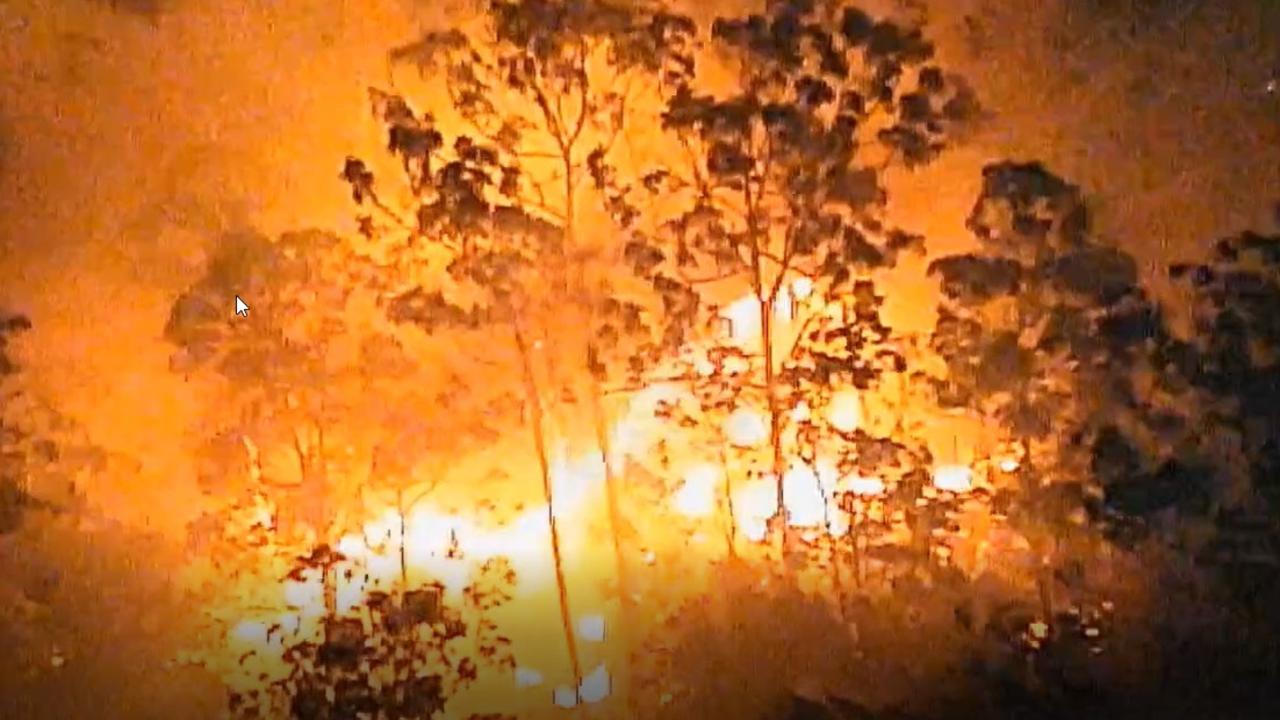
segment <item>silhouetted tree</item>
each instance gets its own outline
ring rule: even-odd
[[[353,320],[348,301],[362,286],[369,269],[340,238],[323,233],[291,233],[275,241],[252,233],[227,238],[211,260],[206,276],[175,301],[165,332],[167,339],[179,348],[172,361],[173,370],[188,373],[208,368],[227,381],[229,410],[212,420],[221,431],[222,443],[211,446],[220,460],[208,469],[219,485],[232,467],[246,472],[254,489],[271,489],[278,498],[298,495],[282,509],[298,512],[297,518],[324,543],[334,519],[332,499],[349,491],[335,487],[346,475],[332,472],[338,448],[353,440],[340,436],[336,447],[329,435],[340,428],[351,430],[352,400],[359,397],[351,386],[367,376],[357,354],[340,364],[332,361],[343,342],[360,343],[374,333]],[[230,303],[239,295],[251,304],[248,318],[234,316]],[[246,463],[229,461],[236,457],[248,458]],[[285,530],[294,524],[281,517]]]
[[[548,382],[540,356],[557,298],[539,294],[539,269],[556,264],[559,236],[556,226],[525,213],[506,193],[515,168],[505,163],[497,150],[464,134],[448,146],[430,116],[418,116],[401,97],[374,93],[376,105],[389,128],[392,152],[405,159],[406,179],[416,195],[417,219],[411,242],[401,242],[394,233],[368,231],[388,258],[382,272],[393,284],[384,295],[385,312],[392,321],[413,324],[429,332],[450,329],[497,327],[507,336],[523,389],[524,413],[531,431],[546,502],[565,638],[576,683],[582,681],[564,573],[562,548],[554,510],[553,448],[547,420]],[[349,158],[342,174],[352,185],[354,198],[361,204],[378,202],[373,176],[359,159]],[[445,263],[444,284],[428,291],[421,270],[434,259]]]
[[[692,64],[688,40],[693,24],[650,3],[584,2],[580,0],[494,0],[485,3],[476,29],[433,32],[391,53],[392,62],[416,64],[423,74],[440,76],[446,89],[444,107],[427,105],[421,117],[388,115],[391,149],[401,156],[420,204],[414,233],[439,236],[447,215],[472,214],[489,206],[528,228],[511,229],[503,242],[509,246],[516,235],[537,236],[538,249],[522,259],[534,263],[553,308],[534,319],[526,309],[516,340],[518,353],[526,357],[526,405],[534,409],[542,454],[546,452],[545,422],[555,416],[555,398],[585,395],[604,460],[608,511],[623,608],[631,606],[621,534],[624,526],[604,385],[618,378],[634,378],[653,356],[651,314],[628,291],[626,279],[617,279],[618,262],[609,230],[591,235],[582,232],[584,218],[613,215],[622,225],[627,221],[610,202],[607,186],[618,162],[623,137],[666,72]],[[472,185],[447,204],[434,200],[448,178],[435,175],[428,165],[443,139],[432,127],[437,115],[459,116],[467,128],[460,141],[485,153],[464,171]],[[484,266],[489,260],[467,257],[469,247],[459,247],[461,257],[454,270],[473,274],[471,281],[480,288],[502,282],[494,275],[477,276],[464,265]],[[545,344],[556,349],[556,362],[538,379],[530,349]]]
[[[678,139],[690,164],[671,163],[646,175],[645,188],[679,207],[654,237],[661,252],[644,251],[662,282],[677,288],[693,288],[731,279],[746,283],[755,300],[758,335],[740,404],[759,404],[767,415],[772,453],[767,472],[776,477],[779,508],[785,508],[783,482],[787,464],[784,439],[786,416],[797,399],[785,389],[780,370],[789,357],[775,326],[781,303],[790,302],[791,283],[800,277],[811,280],[814,293],[832,303],[844,302],[869,272],[893,266],[900,252],[922,250],[923,237],[886,227],[880,217],[886,196],[879,172],[892,162],[912,167],[926,164],[945,148],[948,131],[973,116],[977,105],[966,86],[931,62],[935,51],[919,30],[907,30],[836,2],[770,2],[765,13],[716,20],[710,43],[725,56],[735,81],[724,91],[706,89],[696,73],[674,77],[663,123]]]
[[[10,354],[12,340],[31,329],[31,322],[24,316],[0,311],[0,535],[19,530],[26,512],[32,510],[60,512],[73,509],[80,498],[80,489],[89,479],[90,474],[104,470],[112,457],[91,442],[81,426],[58,410],[52,403],[26,381],[22,365]]]
[[[1189,392],[1197,409],[1197,432],[1216,438],[1221,451],[1211,456],[1226,477],[1213,496],[1218,526],[1226,531],[1219,547],[1207,549],[1227,562],[1267,566],[1276,564],[1278,531],[1275,516],[1280,497],[1280,436],[1277,432],[1280,427],[1280,321],[1275,313],[1280,304],[1280,236],[1248,232],[1218,240],[1208,262],[1172,265],[1171,276],[1189,292],[1193,333],[1187,340],[1170,341],[1164,350],[1168,382]],[[1171,478],[1163,491],[1167,495],[1177,492],[1176,478]]]
[[[1023,450],[1012,484],[1006,481],[996,504],[1007,509],[1051,570],[1061,547],[1070,546],[1070,529],[1086,521],[1085,508],[1100,509],[1099,497],[1111,502],[1130,490],[1149,495],[1154,487],[1148,476],[1177,454],[1185,425],[1175,414],[1172,397],[1162,407],[1158,396],[1144,390],[1155,376],[1152,356],[1166,339],[1163,319],[1139,286],[1136,262],[1122,251],[1099,243],[1090,236],[1087,210],[1080,190],[1035,163],[1002,162],[985,167],[983,190],[967,222],[979,241],[977,251],[937,259],[929,272],[940,277],[943,300],[931,344],[948,365],[948,376],[938,387],[942,403],[975,412]],[[1045,595],[1044,619],[1053,618],[1050,598]],[[1053,582],[1042,578],[1042,592],[1047,593]]]
[[[608,510],[618,568],[619,596],[625,609],[631,602],[621,535],[624,526],[604,386],[639,374],[653,356],[652,317],[619,275],[615,244],[601,241],[630,222],[620,205],[610,202],[610,187],[624,144],[620,142],[646,108],[645,98],[666,75],[691,66],[691,21],[666,12],[659,3],[568,0],[491,0],[484,3],[480,29],[472,34],[459,30],[434,32],[392,52],[393,61],[414,63],[425,73],[441,73],[447,90],[448,108],[425,108],[462,116],[469,136],[491,148],[506,168],[500,189],[508,204],[554,225],[558,243],[539,259],[539,266],[572,322],[561,323],[555,345],[572,345],[568,367],[580,370],[585,391],[605,466]],[[584,234],[582,222],[592,214],[613,216],[620,227]]]
[[[22,476],[22,456],[15,457],[15,445],[24,439],[4,416],[0,417],[7,420],[0,425],[0,431],[3,435],[3,463],[0,467],[0,534],[11,532],[20,526],[23,511],[32,501]],[[19,390],[13,388],[11,378],[19,369],[14,359],[6,352],[11,335],[30,329],[30,322],[22,315],[0,314],[0,388],[5,389],[0,398],[7,410]]]
[[[333,720],[364,716],[381,720],[427,720],[445,715],[449,700],[476,681],[483,667],[511,672],[515,666],[508,639],[499,632],[491,614],[511,600],[516,575],[506,560],[499,557],[478,565],[458,606],[446,604],[442,586],[432,582],[403,587],[392,593],[373,591],[362,605],[346,613],[326,613],[317,633],[299,633],[297,628],[271,627],[268,632],[277,639],[289,675],[268,683],[254,683],[231,694],[230,706],[234,716],[243,720],[284,717],[294,720]],[[302,578],[311,573],[329,573],[345,558],[325,545],[294,561],[289,577]]]

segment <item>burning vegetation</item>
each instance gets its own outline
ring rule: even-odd
[[[1280,237],[1248,234],[1220,241],[1208,262],[1169,268],[1192,302],[1189,328],[1177,333],[1128,254],[1094,236],[1082,191],[1036,162],[991,162],[969,218],[970,250],[939,257],[887,215],[889,173],[931,163],[983,116],[969,85],[940,65],[924,32],[824,0],[769,2],[767,11],[700,24],[651,4],[573,0],[491,0],[477,21],[392,51],[395,67],[422,75],[422,98],[387,87],[370,90],[371,110],[386,129],[388,158],[347,158],[336,181],[350,184],[359,231],[228,236],[200,279],[174,302],[165,337],[174,347],[172,371],[223,380],[209,416],[199,479],[214,508],[192,526],[183,582],[203,624],[179,659],[218,674],[235,718],[396,718],[546,716],[572,707],[616,717],[878,717],[1107,712],[1118,696],[1159,698],[1160,681],[1214,688],[1213,703],[1253,699],[1232,677],[1274,682],[1274,556]],[[5,385],[0,530],[13,531],[24,505],[64,506],[36,482],[75,445],[31,424],[16,365],[0,354]],[[901,259],[925,257],[940,289],[933,330],[911,334],[889,324],[883,306]],[[227,311],[237,294],[254,307],[247,319]],[[4,320],[0,348],[23,321]]]

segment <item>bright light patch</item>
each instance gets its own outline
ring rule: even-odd
[[[544,680],[540,672],[536,670],[528,668],[518,667],[515,671],[515,682],[517,686],[522,688],[529,687],[534,687],[542,684]]]
[[[883,494],[886,488],[883,480],[877,477],[867,477],[852,475],[845,478],[842,482],[842,488],[847,491],[862,496],[878,496]]]
[[[265,646],[268,641],[268,633],[266,625],[260,622],[244,621],[237,624],[233,629],[231,633],[231,638],[236,641],[247,645],[260,646]]]
[[[828,422],[836,429],[841,432],[853,432],[860,427],[862,418],[860,397],[855,389],[842,389],[832,395],[827,411]]]
[[[794,300],[789,288],[783,287],[779,292],[775,301],[774,308],[775,317],[784,321],[793,320],[795,313]]]
[[[783,476],[784,494],[784,500],[787,506],[789,524],[794,527],[817,527],[823,525],[825,512],[825,500],[818,482],[818,477],[812,468],[804,464],[795,464]]]
[[[366,597],[365,572],[348,564],[344,564],[344,566],[338,569],[337,575],[335,597],[336,609],[338,613],[346,613],[362,605]]]
[[[575,707],[578,703],[578,694],[573,687],[561,685],[555,688],[553,692],[553,700],[556,705],[563,708],[570,708]]]
[[[940,490],[956,493],[968,492],[972,487],[972,470],[968,466],[960,465],[945,465],[935,468],[933,475],[934,486]]]
[[[605,638],[605,620],[603,616],[599,615],[587,615],[579,618],[578,629],[579,635],[585,640],[589,642],[603,642]]]
[[[305,617],[319,616],[325,614],[324,589],[322,581],[318,572],[307,572],[302,580],[289,580],[284,583],[283,590],[285,602],[289,607],[298,609]]]
[[[611,680],[605,665],[601,664],[583,680],[579,694],[584,703],[593,703],[600,702],[609,696],[611,688]]]
[[[398,513],[394,508],[389,508],[379,516],[365,523],[363,527],[364,540],[367,547],[378,547],[399,535],[400,527],[400,518]]]
[[[722,316],[729,322],[731,339],[738,341],[749,340],[759,336],[761,331],[758,300],[753,296],[748,295],[732,303],[723,309]]]
[[[744,484],[734,495],[733,501],[735,517],[744,536],[753,541],[763,540],[767,533],[767,521],[777,514],[778,508],[775,482],[770,476]]]
[[[740,408],[733,411],[725,423],[725,433],[732,444],[739,447],[755,447],[765,442],[768,438],[769,431],[768,426],[762,414],[746,408]]]
[[[689,517],[706,517],[715,510],[715,489],[718,478],[718,469],[714,466],[706,463],[695,466],[686,473],[684,483],[672,499],[677,512]]]
[[[792,293],[795,298],[799,300],[805,300],[812,294],[813,288],[813,284],[811,279],[806,277],[800,277],[792,285]]]
[[[340,539],[336,546],[339,553],[348,558],[353,559],[361,559],[366,553],[367,547],[360,537],[352,534],[348,534]]]
[[[805,422],[809,420],[812,414],[810,406],[805,402],[802,401],[793,408],[791,413],[792,419],[798,422]]]
[[[1007,458],[1000,461],[999,466],[1002,471],[1008,473],[1016,472],[1019,468],[1019,462],[1015,459],[1011,458]]]
[[[599,453],[590,453],[570,461],[562,459],[552,467],[552,477],[555,502],[554,512],[557,519],[569,517],[580,504],[584,501],[591,489],[602,485],[605,475],[604,457]]]

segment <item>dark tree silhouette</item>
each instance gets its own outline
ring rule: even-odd
[[[80,489],[90,473],[105,471],[112,457],[91,442],[80,425],[57,410],[49,400],[28,383],[22,365],[12,356],[10,342],[33,327],[25,316],[0,311],[0,536],[21,528],[26,512],[36,510],[58,513],[79,509]]]
[[[782,369],[790,354],[775,332],[775,319],[796,278],[810,279],[814,292],[830,303],[851,302],[870,287],[858,284],[875,270],[893,267],[900,252],[923,250],[923,237],[886,227],[880,217],[886,197],[879,172],[892,162],[914,167],[928,163],[946,147],[948,134],[975,115],[977,105],[966,85],[933,63],[934,48],[919,31],[872,19],[862,11],[836,2],[770,2],[765,13],[715,21],[710,44],[726,57],[736,80],[726,92],[705,89],[696,72],[674,77],[663,123],[679,140],[690,163],[657,168],[644,179],[647,190],[666,199],[681,198],[679,210],[651,236],[660,250],[642,254],[656,271],[656,280],[677,288],[695,289],[724,279],[745,281],[757,303],[758,346],[748,348],[753,370],[742,378],[740,405],[761,404],[768,418],[772,460],[768,470],[777,480],[779,508],[785,508],[783,475],[787,471],[783,439],[786,414],[798,398],[786,390]],[[780,513],[783,543],[787,546],[785,510]]]

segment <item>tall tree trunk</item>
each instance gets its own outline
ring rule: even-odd
[[[772,316],[774,305],[772,300],[758,296],[761,333],[761,344],[764,367],[767,410],[769,417],[769,438],[771,454],[771,470],[774,475],[776,484],[777,514],[781,527],[779,535],[780,549],[780,556],[785,566],[786,554],[791,548],[791,537],[790,524],[785,499],[785,459],[782,444],[782,425],[781,410],[778,405],[774,361],[773,320]]]
[[[737,559],[736,539],[737,533],[737,525],[736,514],[733,503],[733,485],[727,453],[722,445],[720,451],[720,467],[723,473],[724,481],[724,494],[726,527],[725,528],[727,554],[732,561]]]
[[[591,390],[597,440],[603,455],[607,509],[611,539],[613,547],[618,587],[621,628],[618,635],[621,642],[623,671],[620,675],[624,681],[619,700],[624,707],[629,707],[630,669],[630,631],[634,618],[634,605],[631,594],[631,584],[621,535],[623,520],[618,496],[619,486],[612,459],[612,443],[608,432],[607,417],[599,384],[593,379],[591,383]]]
[[[398,488],[396,496],[399,525],[399,538],[398,549],[401,578],[402,590],[407,590],[408,586],[407,561],[407,522],[406,517],[407,509],[405,505],[403,488]]]
[[[545,433],[543,412],[539,387],[532,364],[530,349],[521,329],[519,318],[512,321],[514,339],[520,358],[527,402],[531,413],[531,424],[535,451],[537,455],[547,509],[554,568],[562,625],[569,657],[575,693],[581,692],[582,672],[574,632],[560,539],[554,509],[554,488]]]

